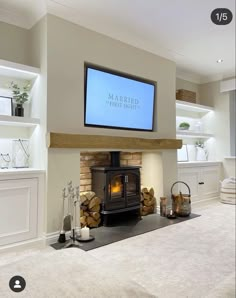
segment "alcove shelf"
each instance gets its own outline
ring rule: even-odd
[[[177,110],[190,111],[188,112],[202,113],[204,114],[209,112],[214,111],[214,108],[209,106],[202,105],[188,102],[177,100],[176,101],[176,108]]]
[[[35,67],[30,66],[17,63],[0,59],[0,76],[7,77],[15,78],[25,80],[32,80],[37,77],[40,73],[40,69]]]
[[[0,125],[8,126],[27,127],[33,127],[40,124],[40,119],[38,118],[19,117],[14,116],[0,115]]]
[[[198,132],[194,131],[186,130],[177,130],[176,133],[177,137],[182,138],[192,138],[196,139],[194,138],[207,139],[213,137],[214,137],[214,135],[209,133]]]

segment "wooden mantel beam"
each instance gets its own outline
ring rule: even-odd
[[[110,136],[94,135],[70,134],[60,133],[56,133],[50,132],[48,135],[48,148],[72,148],[95,149],[120,149],[143,150],[181,149],[182,145],[182,139],[157,139],[129,137]]]

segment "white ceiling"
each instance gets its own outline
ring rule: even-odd
[[[235,0],[137,0],[0,0],[0,20],[9,23],[26,28],[31,28],[42,16],[48,12],[70,21],[137,47],[167,58],[176,62],[178,76],[199,83],[221,79],[235,76],[235,15],[230,25],[216,25],[211,22],[210,16],[212,11],[216,8],[222,7],[230,9],[235,14]],[[223,63],[215,63],[219,59],[224,59]]]

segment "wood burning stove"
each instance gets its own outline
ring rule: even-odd
[[[134,210],[140,210],[140,166],[120,166],[119,162],[119,152],[115,152],[114,156],[112,151],[111,156],[111,166],[95,166],[91,167],[92,177],[92,189],[96,194],[102,201],[102,205],[101,212],[104,216],[104,225],[106,225],[107,215],[112,214],[119,213]]]

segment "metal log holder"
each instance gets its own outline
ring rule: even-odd
[[[171,188],[172,204],[172,208],[174,212],[177,216],[182,217],[189,216],[191,213],[191,192],[189,187],[185,182],[181,181],[178,181],[174,183]],[[184,194],[180,191],[179,190],[179,194],[173,194],[173,189],[176,184],[179,184],[177,183],[181,183],[183,184],[187,187],[188,191],[188,194]]]

